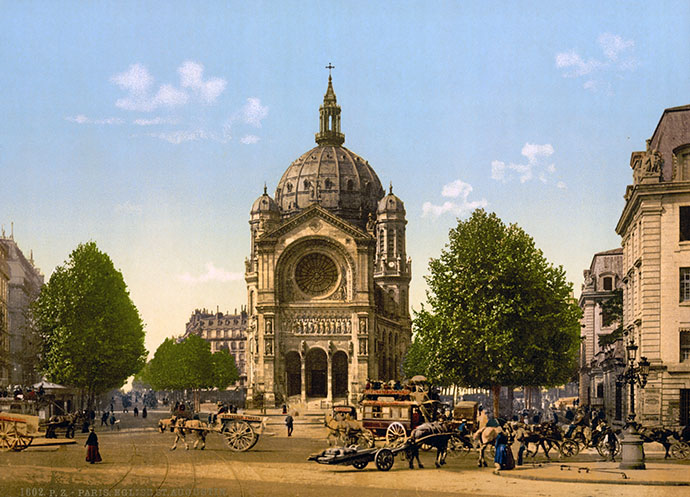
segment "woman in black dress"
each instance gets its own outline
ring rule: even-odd
[[[90,432],[85,444],[87,448],[86,457],[86,462],[93,464],[96,462],[101,462],[102,460],[99,451],[98,442],[98,438],[92,425],[90,429]]]

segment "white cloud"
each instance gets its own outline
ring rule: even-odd
[[[211,136],[206,131],[202,130],[176,130],[178,131],[167,132],[151,133],[150,136],[161,139],[173,144],[180,144],[184,142],[203,140],[207,139]]]
[[[430,202],[424,202],[422,206],[422,217],[428,216],[437,217],[447,213],[451,213],[457,216],[465,215],[478,208],[487,207],[488,203],[485,198],[477,201],[469,201],[468,198],[473,190],[472,186],[459,179],[443,186],[441,195],[445,197],[460,198],[457,202],[445,201],[442,205],[437,205]]]
[[[495,180],[504,181],[505,177],[506,164],[501,161],[495,160],[491,162],[492,171],[491,169],[491,178]]]
[[[245,276],[241,273],[237,272],[230,272],[221,268],[217,268],[211,261],[205,265],[206,269],[206,272],[197,276],[193,276],[188,272],[178,275],[178,279],[186,283],[193,284],[215,281],[218,282],[225,282],[242,280]]]
[[[596,92],[602,89],[609,95],[614,94],[610,89],[610,83],[606,81],[607,77],[626,71],[630,71],[635,69],[640,65],[632,52],[635,44],[633,40],[626,40],[619,35],[604,33],[598,37],[597,42],[602,54],[598,57],[583,58],[576,50],[557,53],[555,57],[556,67],[562,71],[563,77],[572,78],[587,77],[587,81],[582,85],[585,90]]]
[[[141,64],[132,64],[126,72],[124,72],[111,77],[111,81],[123,89],[137,95],[143,95],[148,92],[149,89],[153,83],[154,79],[149,73],[147,68]]]
[[[569,69],[563,73],[564,77],[577,77],[589,74],[602,64],[596,60],[590,59],[587,61],[583,60],[579,54],[574,51],[572,51],[556,54],[556,66],[561,69]]]
[[[68,121],[80,124],[123,124],[124,120],[120,118],[107,118],[95,119],[89,118],[82,114],[75,116],[71,116],[64,118]]]
[[[142,213],[142,206],[133,204],[128,201],[121,204],[117,204],[115,207],[115,212],[119,213],[128,214],[135,214],[137,215]]]
[[[527,159],[527,163],[508,163],[498,160],[491,161],[491,178],[498,181],[505,182],[517,177],[521,183],[525,183],[536,177],[543,183],[547,183],[549,174],[555,173],[556,167],[554,163],[546,163],[546,159],[554,154],[554,147],[550,144],[535,144],[527,142],[521,149],[521,154]]]
[[[126,110],[148,112],[161,107],[174,107],[185,105],[190,99],[187,89],[202,102],[206,104],[213,103],[225,89],[227,83],[224,79],[216,78],[203,79],[203,65],[197,62],[186,61],[178,69],[181,89],[169,84],[163,84],[154,92],[154,78],[143,64],[132,64],[127,71],[114,75],[110,80],[128,93],[126,97],[120,98],[116,101],[116,106]]]
[[[620,53],[625,50],[634,46],[634,40],[624,40],[621,36],[608,33],[603,33],[598,37],[598,42],[607,58],[612,61],[617,61]]]
[[[551,156],[555,152],[551,144],[546,144],[542,145],[526,143],[523,147],[521,153],[524,156],[528,158],[530,164],[536,163],[539,158]]]
[[[566,185],[563,181],[559,181],[556,186],[560,189],[566,189]]]
[[[225,89],[227,84],[226,80],[219,78],[211,78],[204,81],[203,76],[204,66],[198,62],[186,61],[178,69],[182,87],[186,88],[190,88],[196,91],[199,95],[202,101],[206,103],[213,103],[217,98]]]
[[[262,105],[260,99],[255,97],[249,97],[241,112],[242,120],[246,123],[259,128],[261,127],[261,121],[267,117],[268,113],[268,107]]]
[[[256,144],[260,139],[258,136],[254,135],[246,135],[241,138],[241,143],[246,144]]]
[[[167,118],[158,117],[150,119],[137,119],[132,122],[135,124],[141,126],[161,125],[164,124],[172,125],[179,124],[179,119],[173,118]]]

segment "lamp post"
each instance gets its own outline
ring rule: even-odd
[[[645,469],[643,443],[637,430],[635,407],[635,383],[642,389],[646,386],[650,368],[650,364],[646,357],[641,357],[636,367],[635,363],[638,346],[634,342],[634,337],[630,334],[630,340],[626,348],[627,359],[626,368],[623,374],[618,377],[619,382],[630,385],[630,408],[626,425],[625,433],[621,442],[621,462],[619,466],[622,469]]]

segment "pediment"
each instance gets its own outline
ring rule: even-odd
[[[264,233],[258,240],[262,242],[277,240],[289,233],[307,226],[317,234],[322,228],[324,223],[328,224],[351,236],[354,239],[360,241],[368,241],[372,240],[372,236],[353,225],[332,214],[327,210],[316,203],[309,207],[299,214],[287,220],[274,230]]]

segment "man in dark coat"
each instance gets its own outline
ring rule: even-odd
[[[91,426],[89,435],[85,443],[85,447],[87,448],[86,457],[86,462],[89,462],[91,464],[102,461],[99,451],[98,438],[96,434],[93,426]]]
[[[289,414],[288,414],[285,419],[285,423],[287,428],[287,435],[289,438],[292,434],[293,430],[293,425],[294,421],[293,417]]]
[[[142,418],[146,418],[147,416],[147,409],[145,405],[142,410]]]

